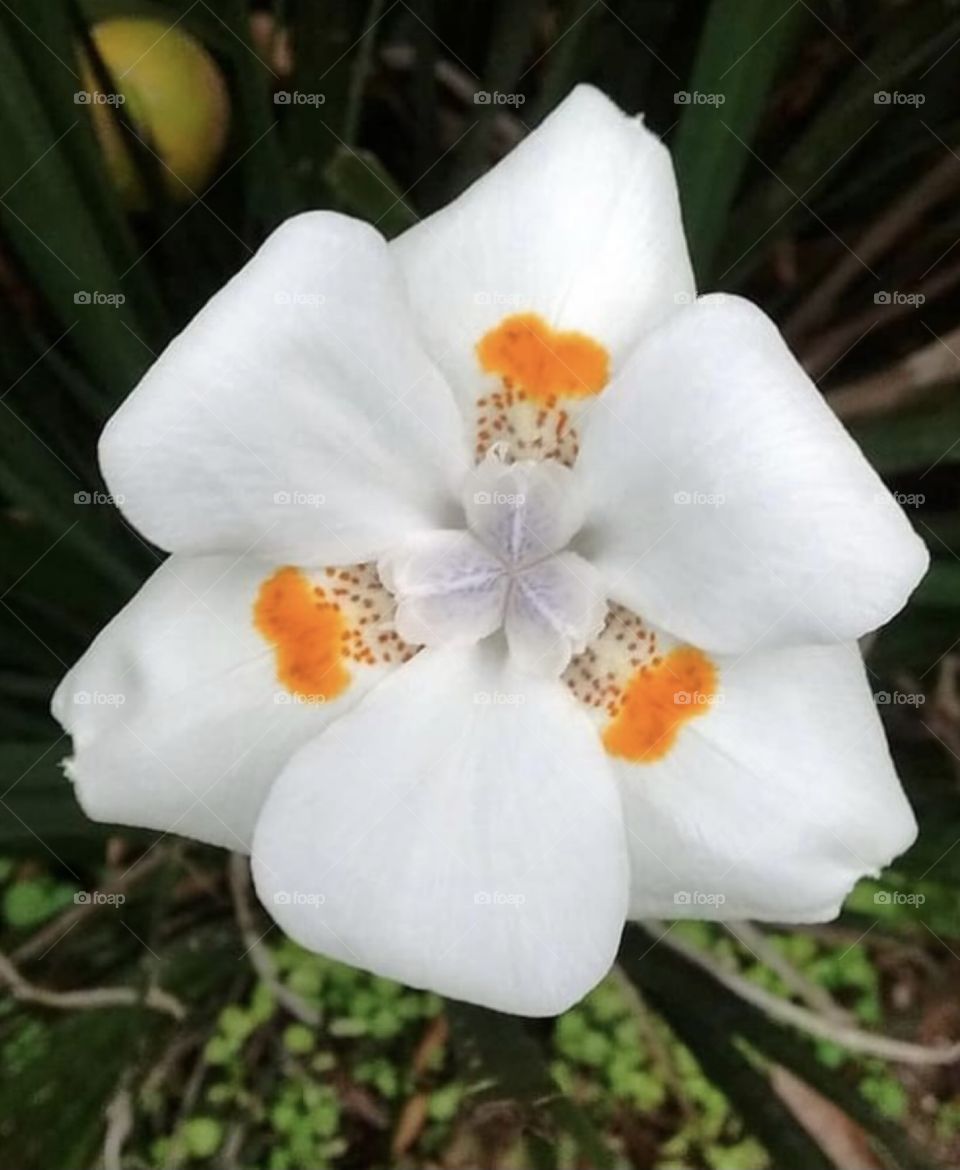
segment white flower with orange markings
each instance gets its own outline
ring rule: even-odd
[[[106,428],[99,453],[107,485],[143,535],[172,554],[63,680],[53,710],[74,741],[67,769],[91,817],[188,835],[251,854],[258,895],[282,927],[304,946],[417,986],[520,1014],[551,1015],[574,1003],[610,969],[626,917],[687,914],[807,922],[834,916],[851,885],[908,847],[916,827],[888,754],[855,640],[899,611],[927,566],[925,548],[762,311],[738,297],[696,297],[669,155],[654,134],[585,86],[460,198],[388,245],[371,226],[327,211],[286,222],[160,358]],[[123,694],[124,704],[76,703],[76,694]]]

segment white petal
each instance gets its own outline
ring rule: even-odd
[[[506,1011],[529,1015],[550,1015],[568,1008],[602,978],[614,959],[622,925],[628,881],[620,806],[615,784],[588,719],[558,684],[526,681],[521,690],[484,646],[470,651],[426,650],[333,728],[295,756],[272,792],[259,821],[254,844],[254,873],[260,898],[285,930],[302,945],[414,986]]]
[[[485,545],[494,550],[509,564],[523,566],[565,547],[583,523],[584,511],[576,480],[570,469],[554,460],[504,463],[492,452],[468,474],[463,496],[463,502],[469,527]]]
[[[638,117],[627,116],[595,88],[579,85],[535,131],[456,200],[390,244],[403,267],[423,338],[470,411],[483,384],[474,349],[480,339],[508,315],[533,311],[555,329],[583,332],[607,348],[615,369],[639,338],[693,295],[694,281],[682,228],[676,183],[668,151]]]
[[[53,699],[53,714],[73,738],[73,755],[66,766],[85,811],[94,819],[173,832],[242,851],[249,848],[254,823],[266,793],[293,752],[349,708],[385,673],[385,667],[358,667],[342,696],[325,703],[300,703],[278,683],[273,650],[255,628],[253,607],[261,585],[272,573],[271,567],[250,559],[173,557],[161,566],[126,607],[108,625],[62,681]]]
[[[161,356],[106,428],[99,449],[104,475],[128,517],[150,540],[171,551],[199,553],[255,550],[263,558],[317,566],[371,560],[403,532],[444,524],[467,467],[464,429],[449,389],[413,338],[398,278],[383,241],[370,226],[331,212],[313,212],[288,220]]]
[[[446,530],[418,534],[390,551],[378,563],[380,578],[397,601],[395,625],[401,637],[409,643],[435,646],[447,644],[468,645],[494,632],[502,622],[507,583],[501,564],[468,532],[463,530]]]
[[[596,404],[589,418],[577,467],[590,505],[585,553],[605,575],[612,597],[694,644],[721,651],[745,650],[760,639],[789,644],[853,639],[882,624],[900,610],[928,564],[927,552],[900,509],[787,348],[776,326],[756,307],[736,297],[717,296],[682,310],[642,344],[617,382]]]
[[[723,919],[752,918],[774,921],[820,921],[836,916],[845,896],[860,876],[876,873],[913,842],[916,824],[894,770],[856,645],[758,651],[738,659],[718,659],[720,691],[708,710],[681,727],[675,743],[660,762],[641,764],[617,763],[627,812],[632,868],[631,917],[668,916]]]
[[[603,627],[607,609],[603,580],[594,568],[577,554],[568,551],[550,558],[518,575],[514,582],[507,604],[505,629],[513,663],[524,671],[558,676],[567,666],[573,654],[581,652]]]

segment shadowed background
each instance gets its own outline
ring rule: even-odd
[[[947,0],[456,0],[277,0],[0,0],[0,883],[0,1163],[44,1170],[60,1167],[589,1166],[783,1168],[955,1165],[960,1161],[960,1065],[939,1047],[960,1040],[960,400],[960,104],[960,6]],[[585,1002],[556,1021],[530,1023],[420,994],[307,954],[281,936],[254,904],[244,863],[211,849],[87,822],[57,764],[69,747],[46,710],[55,682],[162,558],[123,522],[98,475],[94,447],[102,424],[164,346],[284,217],[306,208],[331,207],[371,221],[390,237],[452,198],[521,139],[579,81],[593,82],[664,137],[675,158],[688,237],[701,288],[743,292],[768,310],[928,543],[934,565],[905,612],[868,642],[869,677],[921,827],[918,843],[879,881],[859,884],[838,923],[812,929],[653,923],[627,929],[619,968]],[[132,16],[156,22],[131,38],[115,20]]]

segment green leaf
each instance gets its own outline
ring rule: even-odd
[[[125,1068],[146,1049],[154,1049],[163,1036],[170,1036],[170,1022],[157,1012],[126,1008],[61,1014],[42,1024],[33,1012],[19,1011],[5,1027],[0,1056],[6,1074],[0,1080],[0,1164],[7,1166],[76,1167],[97,1164],[103,1133],[103,1113],[118,1087]]]
[[[874,125],[890,116],[894,106],[875,103],[874,96],[880,90],[896,91],[914,73],[933,62],[948,50],[960,31],[960,18],[945,20],[943,6],[936,0],[914,7],[909,13],[891,12],[893,25],[860,60],[852,60],[844,80],[829,90],[829,99],[823,102],[802,133],[791,138],[783,156],[769,160],[773,175],[764,170],[732,218],[717,267],[731,271],[727,284],[736,284],[767,253],[754,245],[774,229],[787,232],[800,219],[811,215],[805,206],[826,175],[835,178],[842,159],[848,166],[857,159],[856,145],[861,138],[873,157],[878,154]]]
[[[726,227],[728,213],[747,164],[751,161],[750,149],[778,68],[799,27],[806,10],[794,0],[713,0],[703,29],[688,90],[689,102],[677,106],[682,112],[676,134],[673,153],[680,188],[686,232],[699,282],[708,283],[714,267],[714,258]]]
[[[880,631],[877,642],[870,652],[870,664],[875,673],[893,678],[906,671],[921,679],[924,686],[931,686],[937,676],[936,666],[943,658],[946,649],[960,640],[960,615],[955,605],[946,610],[928,605],[911,605]],[[917,529],[922,535],[928,537],[921,522]],[[935,542],[929,542],[934,549]]]
[[[294,63],[293,76],[278,88],[316,96],[323,104],[292,103],[282,107],[282,134],[291,172],[295,174],[304,206],[326,205],[328,194],[325,183],[325,173],[336,151],[347,145],[347,136],[354,133],[359,114],[352,101],[356,79],[350,47],[356,45],[364,30],[365,7],[354,0],[328,0],[324,4],[298,3],[292,13],[291,31]]]
[[[59,5],[23,5],[19,14],[34,36],[8,11],[0,10],[0,71],[4,75],[5,99],[0,105],[0,186],[6,192],[0,202],[0,221],[18,256],[59,320],[57,333],[70,328],[70,342],[80,352],[106,406],[120,397],[139,377],[150,360],[151,327],[134,302],[142,288],[125,284],[122,278],[139,253],[104,174],[99,150],[93,137],[88,107],[74,102],[74,95],[82,86],[70,28]],[[127,298],[118,304],[80,303],[76,298],[96,294]],[[153,300],[147,311],[157,311]]]
[[[76,887],[57,881],[46,875],[34,878],[22,878],[9,885],[3,896],[3,913],[6,920],[11,926],[21,929],[40,925],[71,904]]]
[[[209,1159],[218,1151],[223,1139],[223,1127],[217,1119],[211,1117],[199,1116],[185,1120],[177,1134],[191,1158]]]
[[[361,119],[366,90],[373,69],[379,34],[383,32],[382,21],[386,13],[386,0],[370,0],[364,26],[351,67],[342,128],[342,140],[349,146],[356,145],[360,129]]]
[[[918,587],[911,600],[911,605],[917,605],[948,609],[960,608],[960,561],[936,560],[932,565]]]
[[[527,1030],[522,1020],[464,1003],[448,1001],[446,1011],[451,1027],[452,1042],[463,1064],[462,1074],[477,1084],[486,1085],[479,1094],[486,1099],[516,1101],[528,1110],[531,1123],[540,1115],[573,1138],[592,1167],[603,1170],[613,1165],[613,1155],[601,1136],[572,1100],[560,1093],[548,1070],[541,1047]]]
[[[86,638],[92,629],[105,622],[126,598],[126,591],[113,583],[113,577],[86,568],[78,559],[74,523],[86,530],[88,523],[97,519],[88,515],[97,505],[74,506],[74,519],[62,529],[63,537],[59,541],[32,517],[11,517],[0,514],[0,594],[6,599],[23,596],[56,609],[60,615],[78,620]]]
[[[56,857],[55,851],[61,842],[81,840],[102,840],[112,831],[109,827],[89,820],[81,810],[70,782],[60,767],[60,762],[69,752],[69,737],[64,736],[55,742],[5,742],[0,747],[0,849],[29,850]]]
[[[883,1119],[858,1092],[857,1088],[820,1062],[812,1045],[788,1028],[777,1023],[713,978],[709,973],[665,944],[659,944],[638,926],[628,924],[618,960],[626,973],[665,1014],[669,1013],[672,1027],[683,1013],[691,1027],[725,1035],[731,1043],[737,1037],[766,1058],[784,1066],[834,1102],[865,1130],[877,1154],[891,1170],[927,1170],[928,1165],[899,1128]],[[784,1165],[815,1165],[803,1159],[778,1163]],[[726,1091],[726,1083],[718,1078],[717,1087]]]
[[[650,1001],[662,1014],[678,1037],[695,1055],[705,1074],[726,1096],[739,1114],[748,1130],[764,1144],[775,1166],[802,1166],[810,1170],[831,1170],[834,1164],[809,1136],[772,1090],[768,1078],[750,1062],[732,1042],[729,1034],[702,1016],[694,1015],[675,1000],[651,994]]]
[[[490,46],[481,81],[477,82],[476,89],[492,93],[516,94],[522,77],[524,62],[535,52],[542,10],[539,0],[514,0],[511,4],[501,6],[495,14]],[[502,108],[490,101],[475,106],[469,117],[473,126],[456,151],[457,162],[450,180],[450,195],[458,194],[487,169],[497,116]]]
[[[591,0],[566,0],[561,7],[559,39],[555,41],[548,54],[539,81],[539,93],[528,117],[523,120],[534,127],[553,109],[578,80],[583,64],[583,39],[591,24],[591,20],[603,16],[602,9]]]
[[[285,162],[277,128],[273,92],[282,83],[270,64],[261,59],[251,43],[248,6],[244,0],[222,0],[218,22],[228,38],[221,51],[229,56],[234,76],[237,118],[236,173],[250,226],[257,235],[263,234],[299,208],[291,173]]]
[[[371,152],[338,145],[325,171],[325,179],[337,202],[343,210],[373,223],[388,238],[395,236],[417,221],[417,215],[404,200],[393,179]]]
[[[23,409],[11,404],[9,397],[0,410],[0,438],[5,454],[4,460],[0,460],[0,491],[43,525],[48,534],[47,549],[62,542],[96,572],[99,580],[115,597],[123,596],[139,583],[140,574],[132,568],[129,557],[118,552],[115,539],[120,523],[110,507],[81,503],[98,484],[88,484],[74,468],[55,455],[23,415]]]
[[[960,430],[960,404],[953,393],[949,399],[933,407],[922,408],[880,419],[851,423],[849,429],[871,463],[880,471],[889,474],[913,470],[925,471],[935,464],[946,465],[960,462],[960,443],[953,443]]]

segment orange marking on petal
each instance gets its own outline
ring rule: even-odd
[[[278,570],[261,585],[254,607],[254,620],[257,630],[275,646],[277,679],[287,690],[306,699],[321,702],[336,698],[346,690],[352,678],[343,663],[343,642],[350,632],[339,606],[327,600],[325,593],[296,568],[287,566]]]
[[[683,723],[707,712],[716,692],[718,677],[716,669],[710,659],[698,649],[684,645],[669,652],[657,665],[648,664],[634,673],[625,687],[618,709],[603,730],[603,742],[608,754],[634,762],[649,763],[663,758],[673,746]]]
[[[574,331],[555,331],[534,312],[508,316],[478,342],[476,349],[481,366],[485,371],[500,376],[507,387],[517,386],[529,395],[552,406],[558,397],[589,397],[600,393],[609,379],[609,356],[604,347],[587,335]]]

